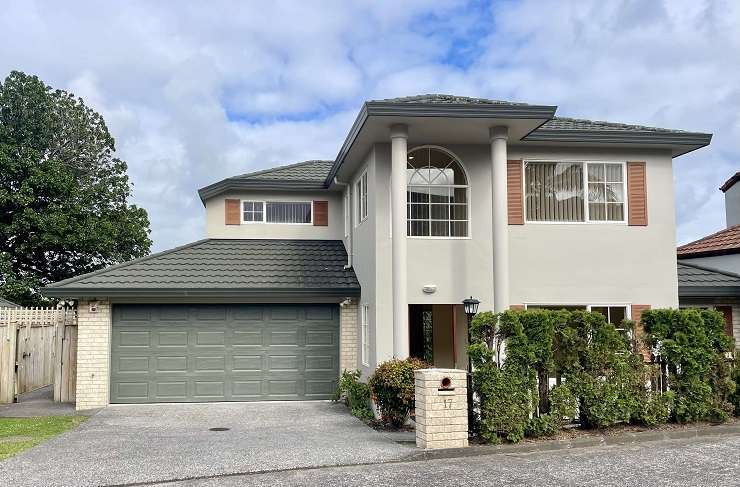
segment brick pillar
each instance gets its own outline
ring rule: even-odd
[[[111,334],[111,306],[109,301],[103,299],[97,300],[87,299],[78,301],[77,355],[76,410],[82,410],[103,407],[109,405]],[[95,310],[91,310],[90,306],[93,301],[97,303]]]
[[[416,441],[417,447],[429,449],[468,447],[468,422],[466,372],[462,370],[452,369],[421,369],[415,371],[415,403],[416,425]]]
[[[358,366],[358,306],[356,301],[352,300],[351,302],[343,304],[340,309],[340,373],[345,370],[356,370]]]

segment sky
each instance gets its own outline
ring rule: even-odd
[[[103,115],[116,141],[117,156],[127,161],[134,188],[132,202],[149,211],[155,251],[204,238],[204,210],[196,189],[226,177],[278,165],[312,159],[333,159],[364,100],[428,93],[443,93],[559,106],[558,115],[714,133],[712,145],[674,160],[678,243],[688,242],[724,227],[724,200],[718,187],[740,167],[740,2],[729,0],[473,1],[448,0],[268,1],[128,1],[124,2],[0,0],[0,79],[14,69],[37,75],[49,85],[75,93]]]

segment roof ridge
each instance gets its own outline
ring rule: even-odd
[[[208,237],[197,241],[191,242],[187,244],[162,251],[121,263],[110,266],[77,276],[60,281],[54,282],[44,287],[56,287],[68,284],[97,275],[111,270],[118,269],[139,263],[177,251],[196,246],[196,245],[204,243],[210,240]]]
[[[238,179],[251,177],[266,174],[270,172],[297,167],[314,163],[334,163],[334,160],[318,159],[312,159],[294,163],[268,168],[252,172],[246,173],[228,178],[229,179]]]
[[[696,240],[682,245],[677,248],[678,253],[679,252],[687,247],[707,240],[715,237],[728,231],[740,228],[740,224],[736,224],[738,225],[733,225],[720,230],[716,232]]]
[[[682,261],[678,261],[677,264],[682,265],[700,270],[721,274],[726,276],[740,279],[740,274],[735,273],[728,271],[700,265],[694,263],[690,263]]]

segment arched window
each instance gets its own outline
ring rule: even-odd
[[[433,147],[418,147],[409,152],[407,170],[407,235],[426,237],[467,237],[469,221],[468,202],[468,182],[464,171],[458,160],[449,152]]]

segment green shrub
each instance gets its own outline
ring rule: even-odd
[[[731,375],[732,371],[724,356],[734,348],[732,339],[724,334],[724,319],[722,314],[715,311],[690,309],[680,310],[667,309],[646,311],[642,316],[647,344],[655,349],[667,365],[668,374],[667,379],[668,388],[675,393],[675,404],[672,414],[673,420],[682,423],[704,420],[725,421],[734,410],[732,398],[736,388],[736,384]]]
[[[740,416],[740,364],[736,362],[732,374],[731,379],[735,382],[736,386],[735,390],[730,397],[730,401],[734,408],[734,416]]]
[[[344,370],[340,378],[337,389],[333,398],[336,403],[342,399],[349,409],[352,415],[364,421],[368,421],[374,418],[373,412],[370,406],[371,392],[370,388],[367,384],[360,381],[361,373],[359,370],[352,371]]]
[[[370,378],[368,383],[372,392],[372,397],[380,412],[382,421],[387,425],[398,429],[406,422],[410,412],[414,407],[415,389],[414,370],[429,367],[424,361],[414,358],[408,358],[404,360],[394,359],[380,364]]]
[[[523,373],[520,369],[513,367],[498,368],[495,364],[488,364],[474,370],[473,380],[480,402],[480,432],[483,439],[494,444],[500,443],[500,438],[503,437],[512,442],[519,442],[524,436],[524,432],[529,420],[532,407],[532,378]]]
[[[549,437],[554,436],[562,429],[562,424],[554,414],[550,413],[535,417],[529,419],[524,433],[526,437]]]
[[[640,401],[633,417],[633,421],[648,427],[654,427],[666,423],[671,416],[675,400],[675,395],[671,390],[664,393],[646,391]]]
[[[551,410],[550,414],[557,418],[561,426],[567,421],[575,418],[578,413],[578,401],[571,389],[567,384],[562,384],[556,386],[550,390],[550,396]]]

